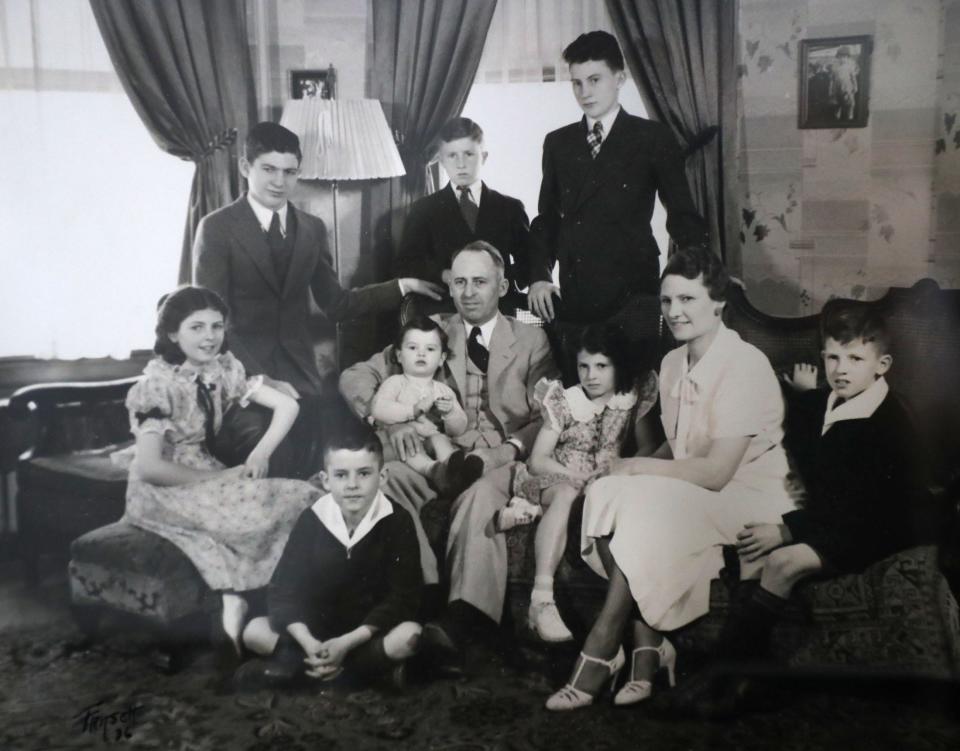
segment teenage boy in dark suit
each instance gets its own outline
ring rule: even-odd
[[[531,284],[528,296],[530,310],[548,322],[558,321],[553,333],[562,340],[573,339],[584,325],[616,318],[640,295],[657,296],[659,291],[659,250],[650,226],[657,193],[667,212],[667,230],[680,246],[703,245],[709,241],[707,226],[695,207],[686,180],[683,156],[666,125],[627,114],[619,104],[619,92],[625,81],[624,60],[616,38],[604,31],[583,33],[563,51],[564,60],[569,64],[573,93],[585,116],[579,121],[549,133],[544,140],[539,212],[531,231]],[[553,283],[551,273],[555,262],[559,262],[559,287]]]
[[[529,224],[523,205],[519,200],[495,191],[481,181],[480,171],[488,156],[480,126],[469,118],[459,117],[447,122],[440,131],[439,161],[450,181],[447,187],[414,202],[408,215],[396,263],[396,274],[415,277],[446,285],[453,253],[480,239],[488,242],[501,251],[510,288],[500,308],[510,314],[525,301],[518,291],[529,284],[528,240]]]
[[[250,128],[239,169],[248,182],[248,191],[234,202],[206,216],[199,225],[194,247],[194,283],[214,290],[225,300],[231,311],[228,335],[230,348],[250,374],[263,374],[276,381],[287,394],[301,399],[301,417],[286,443],[316,449],[323,380],[318,373],[310,328],[310,298],[333,320],[343,320],[374,312],[398,308],[404,292],[415,292],[439,299],[440,287],[418,279],[393,280],[352,290],[343,290],[331,265],[325,225],[319,218],[299,210],[287,201],[297,182],[302,155],[298,136],[277,123],[262,122]],[[308,475],[319,469],[315,450],[312,456],[302,455],[291,459],[295,475]],[[297,435],[306,423],[308,435]]]

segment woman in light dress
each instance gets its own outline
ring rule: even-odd
[[[729,279],[719,259],[707,249],[685,249],[670,258],[661,278],[661,307],[664,319],[680,346],[663,359],[659,382],[662,420],[667,440],[652,456],[621,459],[588,489],[582,528],[582,556],[593,569],[610,580],[605,603],[584,644],[568,683],[547,700],[548,710],[567,710],[589,705],[626,663],[622,642],[626,624],[633,617],[630,675],[613,700],[620,705],[637,703],[651,696],[653,677],[663,669],[673,684],[677,653],[662,632],[675,630],[708,612],[710,583],[723,567],[722,545],[736,543],[736,535],[748,521],[776,522],[794,505],[786,488],[787,462],[781,443],[784,408],[779,383],[765,355],[723,324],[721,319]]]

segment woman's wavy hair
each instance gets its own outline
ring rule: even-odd
[[[170,334],[176,333],[185,319],[194,313],[203,310],[214,310],[222,314],[226,323],[229,313],[227,305],[217,293],[205,287],[184,285],[173,292],[163,295],[157,303],[157,321],[155,332],[154,352],[167,362],[174,365],[182,364],[186,358],[180,346],[171,340]],[[227,351],[227,340],[225,335],[220,353]]]
[[[693,281],[703,274],[703,283],[706,288],[711,299],[717,302],[725,302],[730,282],[730,278],[726,269],[719,257],[708,248],[701,246],[693,246],[680,249],[670,256],[660,277],[661,284],[667,275],[678,275]]]

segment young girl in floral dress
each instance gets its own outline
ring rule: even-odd
[[[241,592],[267,585],[290,532],[301,511],[318,495],[312,485],[298,480],[266,479],[269,458],[292,425],[299,408],[293,399],[264,384],[262,375],[248,378],[241,363],[225,349],[226,306],[217,294],[203,287],[182,287],[161,300],[156,329],[155,357],[147,365],[141,379],[130,389],[126,402],[135,439],[127,492],[125,520],[172,542],[188,556],[208,586],[223,595],[222,627],[237,653],[248,605]],[[244,406],[251,401],[273,410],[269,427],[241,466],[228,468],[210,453],[227,406],[237,402]]]
[[[606,473],[611,462],[618,457],[632,425],[636,426],[638,448],[654,448],[644,417],[657,400],[657,379],[653,371],[647,372],[642,383],[638,383],[628,343],[619,327],[609,325],[587,327],[582,334],[577,359],[579,384],[565,390],[559,381],[541,383],[537,392],[543,392],[543,423],[526,466],[521,466],[514,479],[514,497],[498,516],[498,528],[503,530],[532,521],[543,512],[535,537],[536,574],[528,614],[529,627],[545,642],[564,642],[574,638],[560,616],[554,600],[553,579],[567,541],[567,525],[573,503],[591,480]]]

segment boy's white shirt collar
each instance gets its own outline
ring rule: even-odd
[[[824,435],[832,424],[845,420],[862,419],[870,418],[886,397],[889,391],[889,387],[882,375],[871,386],[834,409],[834,405],[838,397],[835,391],[831,391],[828,397],[825,417],[821,435]]]
[[[480,342],[489,350],[492,339],[492,335],[500,316],[499,311],[491,320],[486,323],[479,326],[480,330]],[[471,331],[475,325],[462,319],[464,325],[467,338],[469,338]]]
[[[256,217],[264,232],[268,232],[274,211],[262,205],[248,191],[247,199]],[[284,237],[286,236],[287,218],[287,214],[289,202],[285,202],[282,208],[277,210],[280,219],[281,231]]]
[[[314,503],[311,508],[321,522],[335,538],[349,550],[371,531],[379,521],[393,513],[393,507],[382,491],[378,492],[366,513],[357,526],[352,537],[348,533],[347,527],[340,508],[330,493],[325,494]]]
[[[603,127],[603,140],[606,140],[621,109],[619,104],[599,119]],[[592,130],[597,119],[586,116],[588,132]]]
[[[478,179],[478,180],[468,186],[467,186],[474,203],[479,207],[482,193],[482,180]],[[458,202],[459,202],[461,194],[458,187],[451,181],[448,184]]]

